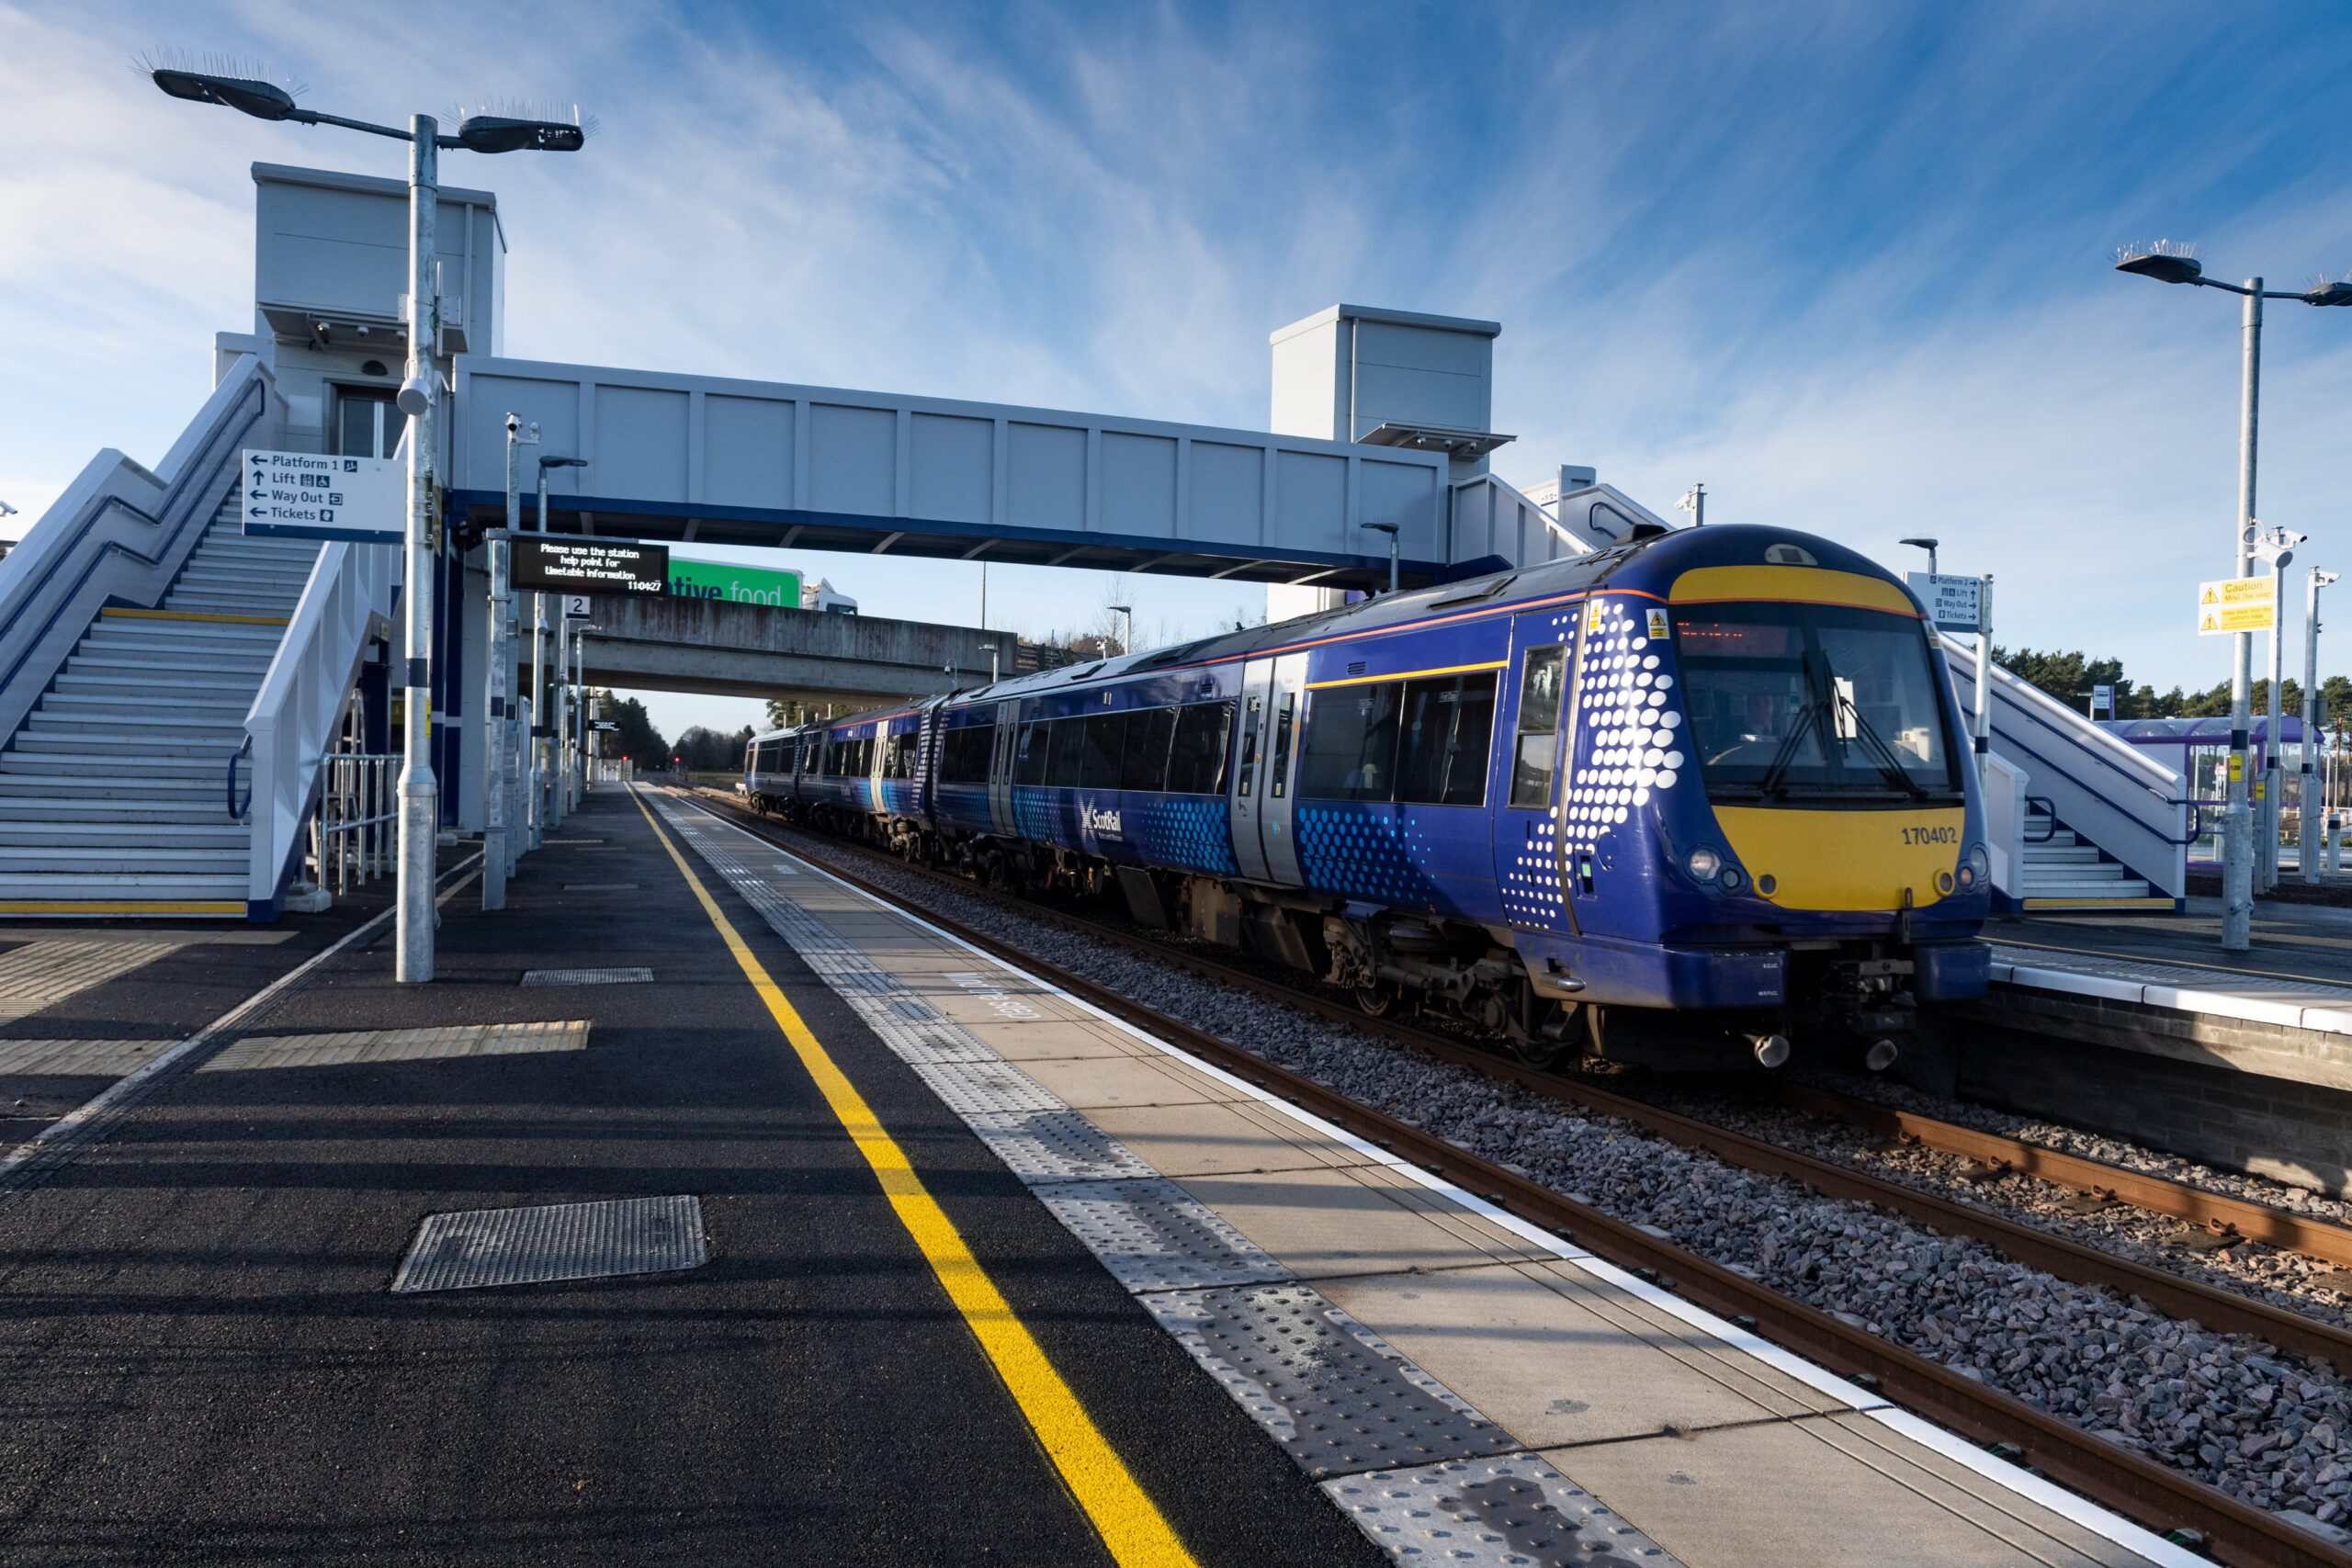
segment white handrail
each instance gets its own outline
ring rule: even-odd
[[[302,829],[320,785],[322,762],[336,736],[353,683],[370,641],[388,635],[402,561],[398,547],[331,541],[322,550],[244,723],[252,749],[248,902],[258,915],[274,913],[279,892],[303,843]]]
[[[99,452],[0,563],[0,739],[15,735],[102,608],[112,603],[151,609],[159,604],[204,532],[225,492],[243,445],[274,445],[283,431],[284,406],[267,367],[248,355],[230,370],[157,468],[152,470],[111,448]]]

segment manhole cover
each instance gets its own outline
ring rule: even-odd
[[[420,1292],[641,1274],[696,1268],[709,1259],[697,1198],[687,1195],[444,1213],[426,1217],[390,1287],[395,1292]]]

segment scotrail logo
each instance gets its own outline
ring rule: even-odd
[[[1117,838],[1122,836],[1121,815],[1118,810],[1104,811],[1089,805],[1081,805],[1081,825],[1085,831],[1098,836]]]

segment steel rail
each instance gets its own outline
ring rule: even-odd
[[[2293,1251],[2342,1267],[2352,1267],[2352,1228],[2323,1220],[2009,1135],[1978,1129],[1792,1081],[1776,1080],[1767,1085],[1767,1093],[1788,1106],[1980,1162],[1996,1172],[2014,1172],[2199,1225],[2216,1233]]]
[[[1427,1132],[934,909],[922,917],[957,937],[1463,1186],[1699,1304],[1816,1361],[2175,1539],[2203,1542],[2224,1562],[2254,1568],[2352,1568],[2352,1555],[2272,1513],[1837,1317]],[[1698,1122],[1268,982],[1246,971],[1193,957],[1063,913],[1005,898],[1008,908],[1072,925],[1294,1006],[1324,1013],[1543,1093],[1581,1100],[1589,1094],[1623,1119],[1681,1125],[1702,1147],[1746,1148],[1798,1181],[1808,1166],[1860,1200],[1894,1208],[1898,1198],[1937,1205],[1959,1220],[1993,1220],[1977,1211]],[[2059,1244],[2107,1265],[2153,1274],[2174,1289],[2209,1290],[2005,1221],[1994,1222],[2032,1242]],[[787,851],[796,849],[785,834],[725,796],[716,795],[748,829]],[[1004,897],[969,880],[868,852],[958,890]],[[894,907],[900,901],[891,890],[834,863],[827,872]],[[2326,1326],[2216,1291],[2211,1295],[2324,1333]]]

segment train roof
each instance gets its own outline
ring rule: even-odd
[[[1755,525],[1720,525],[1653,534],[1589,554],[1418,588],[1306,615],[1142,652],[1088,660],[933,698],[883,706],[815,722],[801,728],[835,727],[874,721],[945,700],[960,704],[1029,696],[1184,665],[1222,662],[1345,635],[1372,633],[1437,615],[1488,607],[1499,612],[1520,603],[1584,591],[1602,584],[1665,596],[1674,580],[1691,569],[1709,566],[1788,564],[1767,555],[1776,546],[1797,545],[1815,565],[1902,582],[1879,563],[1840,544],[1796,530]],[[798,732],[780,729],[758,739]]]

